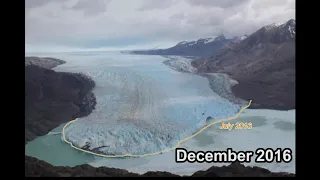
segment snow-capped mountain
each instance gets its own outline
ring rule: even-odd
[[[216,39],[214,38],[207,38],[203,39],[200,39],[196,41],[184,41],[180,42],[175,46],[182,46],[186,47],[193,46],[199,44],[207,44],[212,42]]]
[[[240,36],[236,36],[232,39],[234,39],[234,41],[238,41],[239,42],[247,38],[249,36],[247,35],[244,35]]]
[[[230,75],[235,79],[239,81],[239,84],[233,89],[236,94],[244,99],[250,99],[258,104],[267,106],[273,109],[273,107],[295,109],[295,103],[294,95],[295,91],[295,20],[292,19],[282,24],[276,23],[268,25],[262,27],[238,43],[230,43],[222,49],[214,56],[203,58],[199,58],[191,63],[197,68],[199,73],[216,72],[226,73]],[[251,91],[246,88],[246,84],[251,87]],[[253,90],[256,93],[251,93]]]
[[[264,26],[250,36],[249,40],[246,40],[246,44],[251,46],[254,45],[261,43],[267,43],[278,44],[289,41],[295,40],[295,20],[292,19],[282,24],[278,23],[274,23],[269,25]]]
[[[171,55],[190,56],[194,56],[203,57],[215,55],[216,51],[217,52],[227,44],[235,40],[235,38],[228,39],[223,35],[221,35],[214,38],[202,38],[195,41],[183,41],[178,43],[174,46],[166,49],[148,50],[142,51],[132,51],[132,53],[137,54],[159,55]],[[236,38],[240,39],[238,40],[246,38],[241,36],[242,37],[236,37]]]
[[[224,35],[222,35],[214,38],[203,38],[199,39],[196,41],[183,41],[178,43],[175,47],[177,46],[188,47],[192,46],[203,45],[207,44],[207,45],[215,42],[216,43],[220,41],[224,41],[229,40],[225,38]]]

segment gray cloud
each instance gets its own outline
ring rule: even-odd
[[[26,11],[29,11],[30,9],[40,7],[44,5],[48,4],[52,2],[57,2],[62,3],[66,1],[64,0],[25,0],[25,7]]]
[[[25,9],[28,9],[36,7],[41,6],[48,3],[47,1],[41,0],[28,0],[26,1],[25,2]]]
[[[224,33],[227,37],[245,34],[249,34],[256,30],[262,26],[276,22],[286,21],[295,17],[295,0],[112,0],[26,0],[26,43],[29,47],[42,46],[40,47],[67,46],[77,48],[76,39],[81,39],[81,47],[84,47],[86,41],[90,42],[90,47],[95,47],[92,42],[96,42],[97,47],[108,44],[108,47],[112,47],[112,43],[119,44],[114,41],[118,38],[121,42],[125,48],[125,38],[130,39],[128,46],[132,47],[136,39],[136,47],[155,46],[152,44],[173,44],[179,41],[215,36]],[[99,39],[109,41],[105,43],[97,42]]]
[[[173,5],[176,1],[174,0],[144,0],[143,3],[143,5],[138,9],[141,10],[147,10],[162,9],[167,8]]]
[[[211,6],[223,8],[228,8],[241,5],[249,2],[249,0],[187,0],[187,2],[193,5],[207,6]]]
[[[86,15],[91,15],[103,12],[105,12],[107,8],[108,3],[112,1],[110,0],[78,0],[78,2],[70,8],[72,8],[74,10],[79,10],[83,11]]]
[[[37,8],[52,3],[57,3],[63,8],[66,10],[82,11],[86,15],[92,15],[100,13],[106,11],[108,3],[112,1],[110,0],[62,0],[26,0],[25,7],[26,11],[28,11],[33,8]]]

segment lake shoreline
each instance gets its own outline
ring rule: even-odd
[[[162,176],[160,177],[169,176],[179,176],[168,172],[153,171],[149,171],[143,174],[131,173],[125,170],[112,168],[104,167],[95,168],[87,164],[79,165],[73,167],[63,166],[54,166],[44,161],[25,155],[25,176],[54,176],[58,177],[79,176],[85,177],[100,176]],[[190,176],[205,176],[209,177],[232,176],[242,176],[246,177],[251,176],[295,176],[295,174],[283,172],[279,172],[275,173],[268,170],[264,168],[256,167],[245,166],[239,163],[233,163],[227,166],[219,167],[213,166],[205,171],[197,171]],[[55,128],[52,121],[48,121],[47,123],[51,123],[51,126],[46,125],[45,128],[50,131]],[[93,105],[91,101],[92,96],[87,88],[86,92],[90,94],[88,97],[84,94],[83,94],[90,102],[90,108]],[[68,121],[77,116],[69,112],[68,116],[71,117],[67,120],[64,118],[60,119],[60,121]],[[86,108],[80,108],[80,110],[88,113],[82,114],[82,117],[89,115],[92,111],[88,112]],[[45,72],[57,75],[59,73],[52,70],[45,70]],[[68,89],[61,94],[67,96],[70,92],[72,88]],[[33,97],[30,90],[28,94],[26,91],[26,98]],[[59,88],[51,88],[55,93],[59,93]],[[44,103],[42,107],[47,109],[51,107]],[[36,97],[34,100],[38,98],[44,98],[45,94],[40,95]],[[29,124],[29,128],[36,128],[34,124]],[[39,78],[39,73],[34,74],[35,78]],[[61,78],[57,80],[60,84],[63,79]],[[36,110],[35,112],[39,113],[43,113],[43,111]],[[38,134],[34,136],[41,136],[46,134]],[[57,100],[57,98],[53,98],[50,102],[53,100]],[[71,78],[70,76],[66,76],[67,78]],[[30,139],[26,139],[26,141],[30,141]],[[61,113],[61,110],[56,110]],[[28,105],[26,102],[26,108]]]

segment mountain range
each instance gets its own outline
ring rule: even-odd
[[[207,73],[214,72],[225,73],[230,75],[240,83],[232,88],[232,89],[235,94],[241,98],[255,102],[252,107],[262,108],[283,109],[295,109],[295,29],[296,21],[292,19],[283,24],[271,24],[262,27],[243,40],[237,43],[230,43],[221,49],[215,55],[197,59],[192,62],[192,65],[197,68],[197,73]]]
[[[247,37],[246,35],[233,37],[233,38],[228,39],[223,35],[221,35],[214,38],[202,38],[195,41],[184,41],[180,42],[174,46],[166,49],[161,49],[143,50],[131,51],[131,53],[135,54],[156,55],[170,55],[189,56],[193,56],[197,57],[210,56],[214,55],[222,48],[227,44],[230,43],[235,43],[240,41],[246,38]]]
[[[284,23],[275,23],[266,25],[249,35],[238,36],[228,39],[223,35],[213,38],[206,38],[193,41],[184,41],[180,42],[174,46],[166,49],[160,49],[132,51],[133,54],[160,55],[192,56],[196,57],[191,64],[196,68],[198,74],[207,73],[226,73],[240,83],[232,88],[233,93],[240,98],[253,101],[251,108],[291,109],[295,109],[295,28],[296,22],[293,18]]]

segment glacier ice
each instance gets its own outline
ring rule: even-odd
[[[166,79],[156,74],[148,75],[124,68],[117,67],[113,67],[109,69],[91,71],[86,74],[90,76],[95,80],[97,85],[94,92],[97,97],[97,103],[96,108],[89,116],[82,118],[71,124],[65,130],[66,138],[76,146],[82,148],[87,148],[92,151],[110,155],[134,154],[139,155],[156,152],[173,147],[181,140],[193,134],[202,127],[206,125],[205,119],[209,116],[213,117],[213,120],[234,116],[241,108],[212,93],[210,95],[198,89],[193,90],[193,92],[188,94],[188,88],[183,87],[188,86],[191,81],[187,80],[182,80]],[[207,83],[206,79],[200,77],[196,77]]]
[[[161,101],[165,103],[168,109],[172,107],[172,111],[166,114],[167,118],[167,122],[172,124],[165,126],[180,129],[178,120],[183,119],[186,127],[197,130],[196,126],[202,127],[205,123],[203,120],[208,116],[232,116],[236,107],[218,97],[209,89],[207,80],[198,76],[178,72],[161,63],[167,59],[160,56],[134,55],[106,52],[98,52],[93,56],[84,56],[81,53],[69,55],[61,54],[46,54],[45,57],[53,57],[67,60],[66,64],[55,67],[55,71],[82,72],[87,72],[98,82],[95,91],[98,101],[97,110],[86,118],[79,119],[77,123],[71,124],[68,128],[66,135],[76,137],[72,142],[76,143],[82,139],[75,136],[77,132],[71,132],[76,129],[85,131],[85,121],[95,121],[96,126],[91,130],[95,137],[98,133],[94,128],[97,128],[99,123],[103,124],[108,122],[115,127],[120,129],[121,122],[117,124],[105,119],[99,118],[108,116],[103,114],[111,114],[109,106],[104,112],[102,107],[106,100],[113,98],[113,90],[107,94],[107,90],[106,82],[113,84],[120,82],[116,82],[112,83],[112,80],[104,80],[104,76],[108,74],[102,70],[117,73],[120,69],[109,71],[117,67],[126,68],[133,70],[135,74],[155,82],[151,91],[164,92],[163,95],[156,95],[152,98],[158,98],[160,101],[154,101],[154,105],[161,107],[158,103]],[[246,109],[236,121],[252,121],[255,127],[249,131],[218,131],[218,125],[207,129],[195,137],[180,145],[189,150],[197,151],[216,150],[220,151],[230,147],[237,151],[255,150],[257,148],[291,148],[295,157],[295,131],[283,131],[274,127],[274,123],[280,120],[288,122],[295,122],[295,111],[281,111],[261,109]],[[80,164],[92,162],[89,164],[96,167],[104,166],[125,169],[131,172],[138,173],[144,173],[148,171],[167,171],[175,174],[184,175],[192,175],[195,171],[209,169],[212,165],[219,166],[227,165],[230,163],[189,163],[177,164],[175,161],[175,153],[172,151],[155,156],[150,156],[143,158],[104,158],[83,153],[73,149],[68,144],[61,142],[57,142],[57,136],[42,136],[31,142],[26,145],[26,154],[46,161],[55,166],[74,166]],[[267,168],[271,171],[295,173],[295,158],[289,163],[255,163],[254,161],[245,165],[255,166]],[[118,77],[123,81],[136,77],[122,69]],[[139,134],[140,130],[138,125],[122,123],[128,128],[132,128],[131,132]],[[157,125],[164,125],[159,116],[155,124],[142,124],[141,128],[153,127]],[[256,124],[261,124],[261,117],[265,117],[267,120],[265,125],[257,127]],[[103,131],[112,133],[117,131],[109,127]],[[115,101],[111,101],[109,105],[116,104],[114,109],[120,109]],[[218,79],[215,84],[219,88],[223,83]],[[52,130],[54,132],[59,132],[65,124],[62,124],[58,129]],[[79,137],[83,139],[87,138],[86,133]],[[207,142],[207,136],[215,140]],[[152,142],[148,142],[147,146],[155,146]],[[103,141],[108,141],[108,137],[104,137]],[[183,137],[189,132],[185,132],[185,134],[179,137]],[[177,132],[173,135],[179,135]],[[148,121],[142,120],[143,123]],[[109,152],[113,152],[111,148]],[[205,115],[200,115],[205,112]]]

